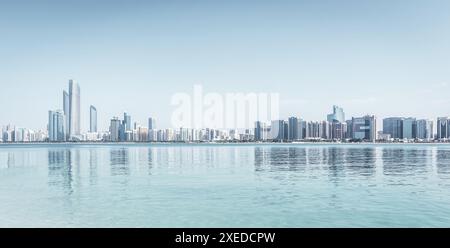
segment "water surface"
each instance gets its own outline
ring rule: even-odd
[[[0,145],[0,227],[7,227],[450,227],[450,145],[321,145],[299,144],[273,145],[124,145],[46,145]]]

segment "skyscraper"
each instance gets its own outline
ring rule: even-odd
[[[69,136],[70,138],[81,135],[80,126],[80,88],[78,84],[73,80],[69,80]]]
[[[439,117],[437,120],[437,139],[441,140],[450,138],[450,117]]]
[[[391,138],[394,139],[403,139],[403,122],[404,118],[398,117],[389,117],[391,118],[387,118],[383,119],[383,134],[390,134]]]
[[[298,122],[298,118],[296,117],[290,117],[288,120],[288,140],[293,141],[298,140],[299,138]]]
[[[49,111],[48,131],[49,141],[52,142],[60,142],[65,141],[66,136],[64,127],[65,123],[65,121],[64,114],[62,110],[58,110],[56,111]]]
[[[376,120],[375,116],[366,115],[365,117],[352,118],[352,123],[353,129],[352,127],[353,139],[354,139],[366,141],[375,142],[376,138]]]
[[[403,139],[415,139],[416,137],[416,120],[417,119],[409,117],[411,118],[407,118],[403,119],[402,132]]]
[[[259,141],[262,140],[262,123],[260,121],[256,121],[255,123],[254,136],[255,141]]]
[[[118,117],[113,117],[115,118],[111,119],[110,130],[110,141],[115,142],[119,141],[119,134],[121,127],[121,122]]]
[[[64,126],[66,138],[66,140],[69,140],[70,136],[69,137],[70,129],[70,98],[68,93],[66,92],[68,91],[63,91],[63,110],[65,118],[65,122]]]
[[[327,121],[331,123],[332,122],[337,122],[341,123],[345,122],[345,114],[342,108],[338,106],[334,105],[333,108],[333,113],[327,115]]]
[[[97,125],[97,109],[93,106],[91,104],[90,109],[90,133],[96,133],[98,132]]]
[[[270,137],[269,139],[275,141],[281,141],[284,139],[285,135],[284,133],[285,129],[284,120],[276,120],[271,122]]]
[[[148,128],[149,130],[156,129],[155,120],[154,118],[150,117],[148,120]]]
[[[423,120],[417,120],[416,129],[416,136],[418,139],[427,140],[431,140],[434,138],[433,135],[434,134],[433,129],[433,121],[429,120],[421,119]]]
[[[132,116],[128,115],[125,111],[124,116],[124,121],[123,123],[125,131],[130,131],[132,130],[132,126],[131,117]]]

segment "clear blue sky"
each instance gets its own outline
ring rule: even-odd
[[[89,105],[95,105],[99,113],[99,127],[106,129],[110,118],[127,110],[137,122],[145,123],[148,116],[156,117],[160,126],[169,126],[171,113],[170,98],[174,92],[192,92],[193,84],[203,84],[205,91],[220,92],[280,92],[281,116],[296,115],[309,120],[324,120],[334,104],[342,106],[348,117],[370,113],[382,118],[388,116],[412,116],[427,118],[450,115],[450,1],[442,0],[312,1],[60,1],[6,1],[0,0],[0,125],[10,124],[37,129],[46,127],[48,109],[62,108],[62,90],[68,88],[68,79],[72,78],[80,82],[82,97],[82,129],[87,130]]]

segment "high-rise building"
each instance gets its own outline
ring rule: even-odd
[[[155,119],[151,117],[148,119],[148,129],[151,130],[156,129]]]
[[[449,139],[450,137],[450,117],[440,117],[438,118],[437,119],[437,138],[438,140]]]
[[[418,139],[427,140],[431,140],[434,138],[433,135],[434,134],[433,129],[433,121],[429,120],[421,119],[423,120],[417,120],[416,125],[416,136]]]
[[[52,142],[61,142],[66,140],[66,136],[64,127],[65,125],[65,119],[64,114],[62,110],[59,110],[55,111],[49,111],[48,129],[48,133],[49,141]]]
[[[306,137],[307,131],[306,131],[307,129],[307,122],[302,120],[301,118],[298,122],[298,129],[299,135],[299,139],[306,139],[307,135]]]
[[[376,120],[375,116],[366,115],[365,117],[352,118],[352,126],[353,139],[366,141],[375,142],[376,138]]]
[[[65,118],[65,125],[64,125],[66,133],[66,140],[69,140],[70,138],[70,100],[69,93],[66,92],[68,91],[63,91],[63,110]]]
[[[91,104],[90,109],[90,133],[96,133],[98,132],[97,123],[97,109],[93,106]]]
[[[341,140],[345,139],[346,134],[347,130],[347,125],[344,121],[343,123],[341,122],[334,121],[330,123],[331,125],[331,129],[330,133],[331,135],[329,138],[333,140]]]
[[[132,129],[132,127],[131,116],[126,113],[124,113],[124,117],[123,124],[126,132],[127,131],[131,131]]]
[[[416,120],[417,119],[409,117],[411,118],[407,118],[403,119],[402,130],[402,139],[415,139],[416,137]]]
[[[80,125],[80,88],[78,84],[73,80],[69,80],[69,136],[70,138],[78,136],[81,134]]]
[[[391,118],[387,118],[383,119],[383,133],[385,134],[389,134],[391,139],[403,139],[403,122],[404,118],[400,117],[389,117]]]
[[[345,114],[342,108],[338,106],[334,105],[333,108],[333,113],[327,115],[327,121],[331,123],[332,122],[337,122],[341,123],[345,122]]]
[[[290,141],[294,141],[299,139],[299,133],[298,118],[296,117],[290,117],[288,120],[288,140]]]
[[[345,138],[348,139],[352,139],[353,137],[353,124],[352,120],[346,120],[346,123],[347,129]]]
[[[255,141],[261,141],[262,139],[262,123],[261,121],[257,121],[255,122],[254,137]]]
[[[111,119],[110,128],[110,141],[115,142],[120,141],[119,138],[119,133],[122,125],[120,119],[116,117],[113,117],[115,118]]]
[[[285,121],[283,120],[276,120],[271,122],[270,140],[277,141],[281,141],[284,139],[285,135],[284,133],[285,129],[285,124],[284,126]]]

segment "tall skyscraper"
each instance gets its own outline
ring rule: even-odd
[[[97,125],[97,109],[93,106],[91,104],[90,109],[90,133],[96,133],[98,132]]]
[[[254,136],[255,141],[261,141],[262,139],[262,123],[260,121],[256,121],[255,123]]]
[[[288,120],[288,140],[293,141],[298,140],[299,138],[299,133],[298,118],[296,117],[290,117]]]
[[[64,114],[62,110],[58,110],[56,111],[49,111],[48,131],[49,141],[52,142],[61,142],[66,140],[66,136],[64,127],[65,123],[65,118]]]
[[[345,114],[342,108],[338,106],[334,105],[333,108],[333,113],[327,115],[327,121],[331,123],[332,122],[337,122],[341,123],[345,122]]]
[[[416,131],[416,136],[418,139],[427,140],[432,140],[434,135],[433,128],[433,121],[429,120],[421,119],[423,120],[417,120]]]
[[[411,118],[407,118],[403,119],[402,132],[402,138],[405,139],[415,139],[416,137],[416,120],[417,119],[409,117]]]
[[[156,129],[155,119],[150,117],[148,120],[148,129],[151,130]]]
[[[78,84],[73,80],[69,80],[69,137],[73,137],[78,136],[81,134],[80,127],[80,88]]]
[[[126,113],[124,113],[124,119],[123,126],[124,124],[125,131],[131,131],[132,129],[132,127],[131,116]]]
[[[437,120],[437,139],[441,140],[450,138],[450,117],[439,117]]]
[[[119,141],[119,134],[121,127],[121,122],[118,117],[113,117],[115,118],[111,119],[110,128],[110,141],[115,142]]]
[[[352,127],[353,139],[354,139],[366,141],[375,142],[376,138],[376,120],[375,116],[373,116],[367,115],[367,116],[355,118],[352,118],[352,123],[353,129]]]
[[[285,135],[284,133],[285,129],[284,120],[276,120],[271,122],[270,136],[269,140],[270,139],[274,141],[281,141],[284,139]]]
[[[66,92],[68,91],[63,91],[63,110],[65,118],[65,122],[64,127],[66,135],[66,140],[69,140],[70,136],[69,137],[70,129],[70,98],[68,93]]]
[[[383,119],[383,134],[390,134],[391,138],[394,139],[403,139],[403,122],[404,118],[400,117],[389,117],[391,118],[387,118]]]

